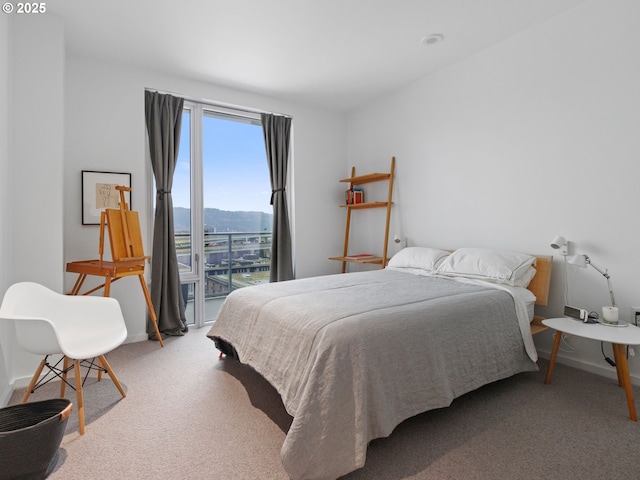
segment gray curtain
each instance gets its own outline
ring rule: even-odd
[[[275,282],[293,279],[292,252],[292,246],[287,207],[286,188],[286,183],[290,142],[291,118],[287,117],[262,113],[261,117],[264,135],[267,158],[269,165],[272,191],[271,202],[273,209],[272,246],[270,273],[270,281]]]
[[[145,91],[145,109],[151,161],[156,184],[156,201],[151,262],[151,298],[157,316],[160,333],[168,335],[181,335],[187,331],[184,303],[183,304],[175,245],[173,218],[173,208],[171,191],[179,147],[182,114],[184,99],[169,95]],[[148,329],[149,333],[154,329]]]

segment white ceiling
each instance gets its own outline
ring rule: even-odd
[[[132,0],[59,0],[47,3],[48,10],[63,18],[67,45],[70,51],[95,58],[107,58],[196,79],[344,111],[348,111],[460,59],[473,54],[580,4],[587,0]],[[425,36],[438,33],[446,36],[443,42],[427,47],[420,42]]]

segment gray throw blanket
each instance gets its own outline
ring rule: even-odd
[[[364,466],[368,441],[389,435],[400,422],[421,412],[447,406],[457,397],[488,383],[525,371],[537,370],[537,366],[527,353],[512,296],[504,290],[438,277],[418,276],[389,269],[311,278],[250,287],[234,291],[226,300],[208,336],[226,341],[235,348],[241,362],[249,365],[266,378],[281,395],[286,409],[294,418],[282,448],[283,465],[292,479],[333,479]]]

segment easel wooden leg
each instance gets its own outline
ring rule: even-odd
[[[151,300],[149,292],[143,275],[138,275],[145,298],[148,308],[153,324],[157,338],[161,347],[164,347],[163,341],[158,327],[156,314],[153,306]]]
[[[80,274],[75,282],[71,292],[70,295],[78,295],[78,294],[83,283],[86,277],[86,274]]]
[[[110,295],[110,289],[112,278],[111,280],[111,275],[107,275],[105,278],[104,289],[103,297],[109,297]],[[101,381],[102,375],[102,366],[100,360],[98,360],[98,381]]]
[[[110,296],[111,276],[109,275],[105,277],[104,292],[103,296],[105,297],[109,297]]]

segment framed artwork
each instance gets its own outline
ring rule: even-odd
[[[131,187],[131,173],[126,173],[91,171],[82,170],[82,225],[99,225],[101,212],[106,208],[119,208],[119,193],[115,186],[122,186]],[[131,209],[131,192],[125,192],[125,200]]]

